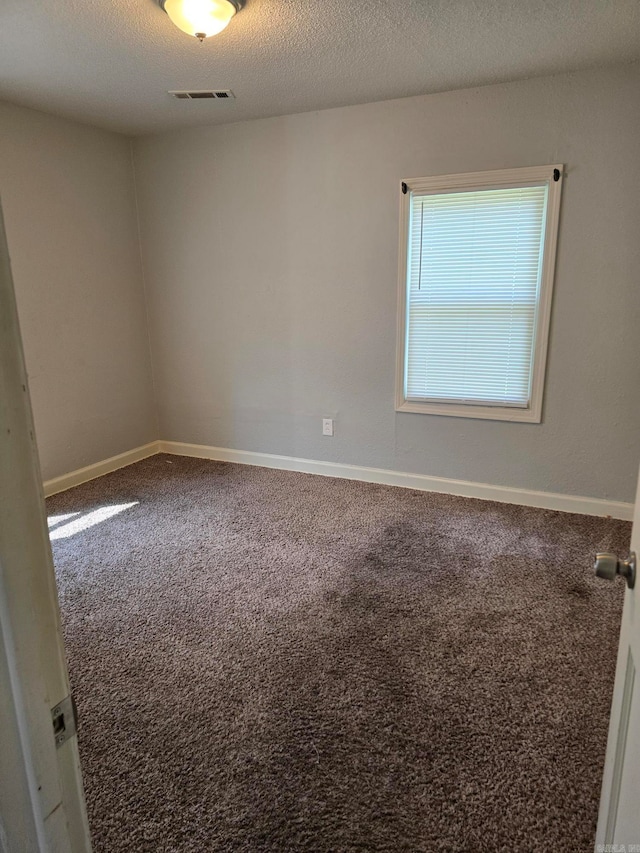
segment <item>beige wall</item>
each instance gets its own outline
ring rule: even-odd
[[[193,129],[137,140],[135,157],[161,438],[385,468],[517,487],[632,501],[640,454],[640,353],[637,331],[640,314],[640,69],[638,65],[204,129]],[[515,424],[394,412],[394,392],[399,180],[408,177],[555,163],[566,164],[543,424]],[[336,437],[321,437],[321,416],[336,417]]]
[[[0,104],[0,195],[2,199],[43,473],[47,479],[112,456],[157,438],[138,237],[130,141],[124,137],[6,104]]]

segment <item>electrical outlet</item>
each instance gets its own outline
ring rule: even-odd
[[[334,436],[334,423],[333,419],[329,418],[323,418],[322,423],[322,434],[326,436]]]

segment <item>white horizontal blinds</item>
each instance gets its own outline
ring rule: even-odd
[[[406,399],[521,407],[529,405],[537,301],[541,272],[547,192],[546,185],[420,195],[412,194],[409,237]]]

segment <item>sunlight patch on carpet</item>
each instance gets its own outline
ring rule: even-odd
[[[110,506],[104,506],[83,515],[79,513],[72,513],[64,515],[54,516],[50,516],[48,520],[50,528],[55,525],[75,516],[81,515],[68,523],[55,527],[50,533],[50,540],[55,540],[68,538],[78,533],[105,521],[138,504],[137,500],[134,502],[121,504]]]

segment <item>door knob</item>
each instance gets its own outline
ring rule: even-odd
[[[595,572],[597,576],[608,580],[614,580],[617,574],[625,578],[627,585],[630,589],[634,589],[636,574],[636,556],[633,551],[626,560],[619,560],[615,554],[606,552],[596,555],[594,566]]]

